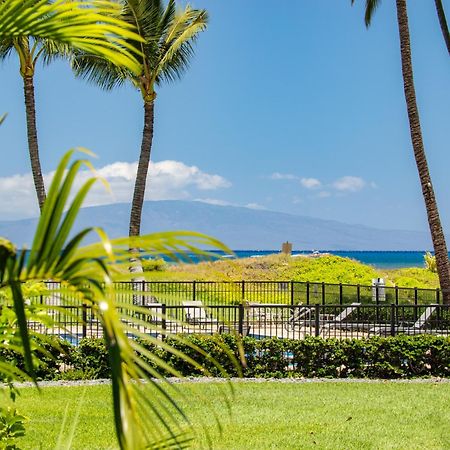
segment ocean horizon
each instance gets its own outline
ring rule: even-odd
[[[424,256],[427,250],[421,251],[375,251],[353,250],[324,250],[312,250],[292,251],[292,256],[301,255],[311,255],[314,251],[322,254],[326,253],[334,255],[353,259],[365,264],[371,265],[379,269],[391,269],[413,267],[424,267]],[[272,254],[279,254],[281,250],[233,250],[234,255],[227,255],[220,251],[211,251],[219,258],[235,258],[239,259],[252,257],[256,258],[266,256]],[[194,255],[190,255],[194,263],[199,260]]]

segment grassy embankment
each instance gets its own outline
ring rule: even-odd
[[[160,264],[152,264],[159,270],[152,270],[144,273],[148,280],[191,280],[232,281],[251,280],[302,281],[370,285],[373,278],[384,277],[388,286],[430,288],[434,289],[439,286],[437,275],[424,268],[409,268],[385,270],[380,270],[353,260],[332,255],[313,258],[309,257],[292,257],[281,255],[271,255],[263,258],[228,259],[194,264],[178,264],[174,265]]]
[[[184,405],[194,425],[203,421],[212,439],[212,448],[217,449],[359,449],[441,449],[450,448],[448,425],[450,421],[450,383],[417,383],[409,384],[385,382],[371,383],[329,383],[297,384],[253,383],[235,384],[236,391],[230,415],[218,397],[217,384],[185,384],[180,386],[191,400],[189,405]],[[20,440],[19,447],[30,449],[54,449],[60,432],[66,406],[69,405],[66,428],[62,435],[67,437],[78,406],[80,412],[71,449],[117,449],[114,432],[110,396],[110,386],[104,386],[43,388],[41,395],[33,388],[22,389],[16,406],[30,418],[26,436]],[[224,428],[221,436],[217,430],[211,409],[219,415]],[[199,435],[192,448],[207,448],[205,438]]]

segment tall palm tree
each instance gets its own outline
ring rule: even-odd
[[[13,52],[17,53],[19,60],[20,72],[23,82],[26,116],[28,146],[33,178],[40,210],[42,210],[46,195],[40,160],[36,120],[34,77],[37,62],[41,59],[47,62],[58,56],[68,56],[68,42],[61,39],[62,35],[57,36],[41,37],[35,38],[27,35],[15,36],[7,33],[0,37],[0,60],[4,59]],[[93,10],[89,12],[81,2],[65,2],[65,5],[58,1],[63,8],[62,12],[67,13],[67,7],[73,8],[77,12],[82,14],[87,11],[90,15],[89,24],[91,28],[95,21],[111,15],[113,6]],[[17,16],[18,12],[14,8],[14,3],[9,0],[0,0],[0,13],[7,23],[7,14],[13,14]],[[97,54],[99,50],[107,50],[104,42],[99,46],[99,40],[106,41],[106,34],[103,28],[103,36],[98,34],[91,39],[91,44],[95,44],[93,50]],[[38,4],[51,7],[49,2],[36,0],[25,2],[30,7],[34,7]],[[112,30],[116,35],[121,24],[118,20]],[[131,28],[124,24],[124,34]],[[100,5],[93,2],[92,6],[96,9]],[[75,30],[78,34],[82,31],[80,22],[79,30]],[[84,30],[84,40],[89,41],[86,37],[86,30]],[[95,46],[97,40],[97,52]],[[12,29],[11,24],[8,29]]]
[[[441,29],[443,36],[449,55],[450,55],[450,35],[446,18],[444,8],[442,2],[442,0],[435,0],[435,4],[438,17]]]
[[[165,8],[162,0],[125,0],[121,20],[135,26],[144,43],[129,41],[141,54],[139,58],[141,69],[140,74],[136,75],[127,70],[120,69],[106,60],[84,54],[75,58],[74,67],[76,74],[83,77],[105,89],[109,89],[128,81],[141,92],[144,109],[144,123],[141,147],[130,216],[129,233],[131,237],[140,235],[141,219],[154,131],[154,105],[157,94],[156,87],[165,81],[172,81],[179,78],[188,67],[190,59],[193,55],[193,44],[199,33],[206,29],[208,18],[206,10],[197,10],[187,6],[182,10],[177,10],[175,0],[170,0]]]
[[[404,91],[410,128],[411,139],[427,214],[436,260],[438,274],[444,302],[450,304],[450,267],[446,242],[440,219],[436,200],[429,170],[422,135],[419,114],[416,98],[413,74],[407,7],[406,0],[396,0],[397,17],[400,40],[401,57]],[[366,27],[370,26],[372,17],[375,10],[382,0],[366,0],[365,17]]]

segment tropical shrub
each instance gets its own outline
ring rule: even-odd
[[[450,338],[428,335],[409,336],[401,335],[387,338],[377,337],[366,339],[344,339],[309,337],[303,340],[278,339],[276,338],[260,340],[249,337],[241,339],[234,335],[210,335],[188,335],[181,339],[175,337],[169,338],[161,345],[144,340],[139,342],[148,352],[149,357],[144,359],[151,370],[157,370],[156,358],[160,358],[167,367],[163,372],[165,376],[190,376],[194,377],[211,376],[215,377],[236,376],[267,378],[302,377],[357,378],[381,378],[386,379],[424,377],[450,377]],[[79,346],[73,346],[67,353],[66,363],[57,370],[51,365],[43,366],[40,373],[43,379],[86,379],[109,378],[110,374],[108,355],[105,343],[99,339],[86,338],[81,341]],[[245,354],[245,362],[242,367],[236,364],[236,359],[240,359]],[[13,357],[8,353],[7,358]]]

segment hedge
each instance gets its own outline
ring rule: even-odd
[[[171,367],[184,376],[210,376],[221,377],[225,376],[223,371],[214,364],[212,357],[220,364],[229,376],[280,378],[284,377],[377,378],[386,379],[424,377],[450,377],[450,337],[442,337],[429,335],[409,336],[401,335],[387,338],[377,337],[341,340],[332,338],[309,337],[303,340],[277,339],[277,338],[258,340],[251,338],[242,338],[242,348],[246,361],[245,367],[238,368],[232,358],[239,359],[238,339],[233,335],[191,335],[185,337],[184,342],[168,338],[166,342],[201,363],[204,369],[192,365],[160,347],[141,341],[144,346],[153,351]],[[86,379],[105,378],[109,377],[108,357],[104,343],[101,339],[86,338],[81,340],[78,346],[72,346],[66,342],[62,342],[59,350],[52,350],[52,357],[46,356],[38,371],[39,379]],[[16,365],[23,369],[23,359],[12,352],[1,351],[0,358],[14,360]]]

